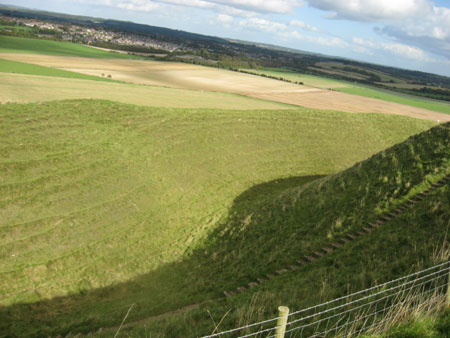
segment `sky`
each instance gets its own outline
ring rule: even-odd
[[[334,56],[344,57],[379,64],[434,73],[442,75],[450,76],[450,0],[242,0],[40,0],[0,0],[0,3],[27,7],[55,12],[123,20],[227,38],[266,43]]]

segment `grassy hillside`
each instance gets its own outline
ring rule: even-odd
[[[310,75],[302,74],[286,69],[269,68],[260,70],[247,69],[246,71],[260,75],[262,74],[278,78],[283,78],[293,82],[301,82],[306,85],[309,86],[321,88],[329,88],[346,93],[393,102],[443,113],[450,114],[450,104],[445,102],[423,98],[413,97],[409,95],[401,94],[396,93],[360,85],[356,85],[352,83],[348,82],[328,79]]]
[[[26,53],[37,54],[81,57],[102,58],[111,58],[132,59],[141,58],[132,55],[122,54],[110,52],[74,43],[54,41],[16,37],[0,35],[0,53],[4,52],[11,53]]]
[[[204,246],[189,258],[197,263],[196,277],[205,279],[203,288],[233,290],[267,274],[296,262],[305,255],[327,245],[346,229],[358,230],[385,210],[389,210],[407,196],[421,190],[450,170],[450,123],[415,136],[338,174],[316,179],[308,184],[299,180],[288,185],[278,181],[249,190],[236,199],[228,220],[210,234]],[[369,234],[351,242],[314,262],[266,281],[241,294],[205,303],[191,310],[153,318],[129,326],[122,333],[135,337],[194,336],[211,333],[220,320],[220,331],[275,317],[277,305],[287,305],[294,311],[382,283],[448,259],[450,216],[450,186],[447,182],[420,202]],[[107,337],[118,327],[101,335]],[[266,192],[275,192],[272,196]]]
[[[55,77],[70,78],[99,81],[112,81],[111,79],[94,76],[63,70],[47,67],[26,63],[1,59],[0,60],[0,72],[5,73],[27,74],[30,75],[38,75]]]
[[[122,337],[173,337],[177,336],[196,337],[212,333],[220,321],[217,332],[276,317],[278,305],[284,305],[295,311],[327,301],[403,276],[407,273],[420,270],[448,258],[448,250],[445,257],[439,256],[438,252],[443,246],[445,240],[449,241],[448,233],[450,214],[450,190],[448,184],[419,204],[412,210],[407,212],[363,238],[347,244],[344,248],[336,250],[313,263],[268,280],[259,285],[241,294],[237,293],[234,297],[225,297],[202,304],[195,308],[135,322],[130,317],[137,308],[133,308],[127,321],[130,325],[121,329]],[[98,334],[99,337],[113,337],[119,326],[115,326]],[[123,307],[123,317],[134,301],[131,301]],[[407,324],[401,328],[405,332],[409,328]],[[419,334],[411,337],[425,337]],[[399,338],[407,335],[398,335]]]
[[[380,184],[375,173],[365,169],[386,162],[383,155],[377,155],[370,164],[350,169],[349,173],[320,180],[306,187],[301,198],[303,185],[323,175],[337,172],[431,126],[433,122],[398,116],[367,114],[350,114],[302,109],[279,111],[238,111],[147,108],[102,101],[81,100],[40,104],[0,105],[0,171],[0,215],[1,297],[0,333],[14,335],[64,333],[75,330],[85,331],[119,323],[131,303],[137,304],[130,316],[131,321],[221,296],[222,292],[289,260],[289,255],[314,247],[344,229],[359,226],[358,221],[388,207],[422,181],[426,174],[442,175],[442,168],[435,172],[437,155],[448,155],[432,141],[421,143],[426,154],[413,147],[423,163],[420,174],[415,163],[401,181],[411,185],[398,190],[380,188],[378,200],[371,192]],[[333,209],[341,203],[335,200],[346,184],[356,193],[348,202],[348,208],[366,207],[357,216]],[[358,175],[369,175],[372,185],[355,187],[351,185]],[[342,229],[326,223],[342,218]],[[397,174],[386,174],[387,183],[397,180]],[[297,203],[304,203],[305,213],[299,213]],[[313,207],[319,206],[324,214],[322,219]],[[293,189],[277,197],[286,188]]]

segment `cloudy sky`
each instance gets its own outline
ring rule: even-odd
[[[33,8],[66,13],[124,20],[217,36],[272,44],[331,55],[346,57],[370,62],[435,73],[450,76],[450,1],[444,0],[431,1],[427,0],[71,0],[0,0],[1,3],[25,6]]]

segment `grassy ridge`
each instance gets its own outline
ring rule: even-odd
[[[86,80],[103,81],[112,81],[111,79],[88,75],[69,71],[63,70],[47,67],[26,63],[1,59],[0,60],[0,72],[7,73],[27,74],[32,75],[37,75],[57,77],[68,78],[82,79]]]
[[[2,105],[0,117],[0,172],[0,235],[2,239],[0,269],[3,283],[0,287],[2,303],[0,331],[19,335],[30,334],[36,330],[36,335],[91,329],[119,323],[131,302],[137,304],[129,319],[137,319],[158,314],[211,298],[276,264],[278,255],[284,255],[286,247],[278,246],[274,257],[269,257],[256,235],[273,233],[273,225],[290,227],[286,219],[297,220],[297,212],[282,212],[283,204],[290,208],[291,198],[283,202],[266,200],[288,187],[302,185],[322,175],[338,171],[435,124],[431,122],[399,116],[339,113],[304,109],[279,111],[238,111],[147,108],[101,101],[80,100],[45,104]],[[298,243],[310,242],[304,249],[320,243],[327,236],[329,228],[323,223]],[[242,250],[227,251],[242,228],[249,242],[238,240]],[[271,209],[255,208],[272,204],[277,207],[272,215],[265,215]],[[251,252],[261,254],[268,266],[251,256]],[[267,222],[255,223],[260,217],[253,210],[262,216],[270,216]],[[297,233],[298,229],[292,226],[288,232]],[[310,223],[305,223],[305,232],[309,232]],[[275,237],[266,241],[275,246]],[[248,257],[247,264],[236,265]]]
[[[295,264],[296,259],[330,241],[339,232],[346,228],[357,229],[382,210],[394,205],[411,191],[428,185],[427,180],[433,181],[450,171],[450,153],[449,148],[450,123],[416,136],[338,174],[315,180],[308,184],[297,180],[295,188],[281,187],[281,197],[270,196],[265,200],[269,186],[249,191],[239,197],[235,204],[233,216],[211,234],[204,248],[192,256],[199,266],[208,268],[198,269],[197,276],[208,275],[207,288],[227,284],[228,291],[289,264]],[[220,330],[225,330],[276,316],[277,305],[287,305],[294,311],[381,283],[433,264],[447,258],[448,250],[440,256],[439,251],[450,238],[448,231],[450,224],[450,185],[446,184],[421,202],[370,234],[328,255],[314,263],[266,282],[244,294],[205,304],[191,311],[162,318],[156,318],[130,327],[123,333],[138,337],[151,336],[159,337],[184,335],[195,336],[212,332],[216,323],[223,319]],[[274,182],[275,192],[282,182]]]
[[[224,226],[215,229],[217,237],[225,236],[226,240],[221,240],[221,250],[214,248],[217,255],[224,260],[214,267],[222,270],[216,272],[228,280],[238,280],[242,283],[251,276],[256,279],[256,274],[267,273],[276,270],[278,266],[286,266],[295,262],[291,257],[300,257],[320,248],[334,238],[350,230],[359,230],[364,222],[373,222],[379,214],[388,211],[419,190],[425,183],[450,172],[450,122],[409,139],[360,163],[341,173],[317,180],[307,186],[293,187],[287,189],[273,200],[265,203],[262,208],[251,211],[245,208],[226,221]],[[244,231],[246,240],[241,242],[239,253],[233,252]],[[268,237],[274,227],[279,230],[278,236]],[[246,269],[242,270],[244,264]]]
[[[15,53],[42,54],[47,55],[70,56],[75,57],[106,58],[135,59],[141,59],[141,57],[137,57],[132,55],[122,54],[110,52],[73,43],[44,40],[0,35],[0,52]]]
[[[153,318],[122,328],[121,333],[126,337],[174,337],[178,336],[195,337],[212,333],[220,321],[217,332],[276,317],[278,305],[286,305],[293,311],[315,305],[385,282],[401,277],[408,273],[420,270],[448,258],[436,254],[446,240],[450,240],[448,233],[450,214],[450,188],[447,186],[440,189],[415,206],[414,210],[408,211],[366,237],[346,245],[343,249],[339,249],[311,264],[268,281],[242,294],[204,304],[195,309],[159,318]],[[400,335],[412,327],[406,325],[398,329],[398,337],[423,337],[426,335]],[[101,337],[111,337],[117,332],[117,327],[97,335]],[[131,302],[122,309],[124,316]]]

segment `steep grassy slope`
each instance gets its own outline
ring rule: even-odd
[[[318,213],[312,209],[300,216],[294,203],[318,203],[296,198],[302,189],[297,188],[272,202],[268,199],[288,187],[299,186],[320,176],[336,172],[431,126],[432,122],[397,116],[366,114],[350,114],[302,109],[282,111],[235,111],[146,108],[101,101],[86,100],[24,105],[2,105],[0,116],[0,178],[1,294],[2,306],[0,333],[13,335],[62,333],[74,330],[86,330],[119,323],[130,303],[137,303],[129,319],[137,319],[160,314],[186,305],[221,296],[224,289],[232,288],[278,264],[288,260],[287,254],[321,244],[331,230],[324,219],[317,227]],[[322,208],[333,207],[333,202],[325,199],[323,193],[337,193],[352,175],[345,175],[342,184],[339,176],[309,186],[303,194],[323,203]],[[392,196],[398,199],[423,178],[415,170],[410,176],[411,186]],[[367,206],[383,208],[386,202],[366,197]],[[429,165],[423,165],[423,174],[431,173],[436,164],[432,160]],[[336,216],[329,209],[325,219],[333,221]],[[430,143],[430,156],[440,149]],[[287,233],[278,235],[273,229],[285,229]],[[285,239],[294,234],[303,240]],[[288,250],[285,246],[295,242],[297,246]],[[325,186],[320,194],[314,186]],[[356,192],[372,195],[363,188]],[[367,210],[361,215],[370,215],[372,211]],[[373,185],[380,184],[373,176]],[[269,243],[274,252],[266,250]],[[267,206],[258,211],[257,205]],[[357,217],[347,219],[357,222]]]
[[[375,219],[377,215],[401,202],[405,197],[420,191],[438,178],[450,172],[450,123],[417,135],[338,174],[315,180],[311,183],[288,189],[278,197],[265,199],[268,185],[248,191],[235,201],[234,213],[224,225],[211,234],[204,248],[190,258],[198,263],[196,276],[207,275],[205,289],[222,286],[224,290],[233,290],[249,282],[290,264],[297,264],[296,260],[332,241],[335,236],[346,229],[357,229]],[[196,309],[154,318],[126,328],[124,333],[133,336],[195,336],[211,333],[220,320],[220,331],[275,317],[277,305],[287,305],[294,311],[384,282],[448,259],[450,219],[450,186],[447,182],[414,206],[360,239],[351,242],[314,262],[266,281],[241,294],[203,304]],[[277,187],[282,181],[276,181],[272,184]],[[102,335],[108,337],[110,330]]]
[[[450,214],[450,188],[448,184],[429,196],[410,210],[366,236],[354,241],[314,262],[269,280],[241,294],[239,293],[232,297],[226,297],[202,304],[198,307],[134,323],[128,318],[130,325],[120,330],[124,337],[196,337],[245,325],[276,317],[278,305],[285,305],[294,311],[318,304],[397,278],[440,262],[448,257],[439,255],[439,251],[450,238],[448,234]],[[118,328],[118,325],[99,334],[98,337],[113,337]],[[131,300],[123,309],[123,317],[133,302]]]
[[[364,161],[338,174],[319,179],[309,184],[286,189],[278,197],[267,200],[257,201],[258,207],[254,210],[255,201],[253,194],[265,198],[262,187],[255,188],[235,200],[235,206],[222,226],[215,228],[206,246],[206,256],[202,257],[208,261],[212,252],[217,259],[210,270],[211,276],[220,274],[221,278],[210,283],[212,289],[215,283],[223,287],[225,279],[230,289],[249,282],[259,276],[274,272],[278,268],[295,263],[297,259],[319,249],[341,234],[353,230],[360,230],[365,223],[375,221],[379,215],[394,208],[412,194],[423,189],[429,182],[450,173],[450,124],[447,123],[415,136]],[[208,247],[213,242],[213,253]],[[278,185],[276,181],[267,184]]]

